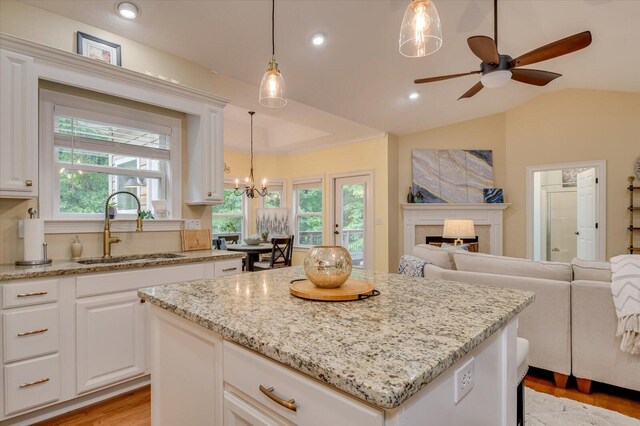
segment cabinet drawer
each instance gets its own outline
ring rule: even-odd
[[[224,426],[242,426],[246,425],[257,426],[284,426],[284,424],[269,416],[261,411],[250,403],[227,391],[224,391]]]
[[[8,284],[4,284],[2,287],[3,301],[2,306],[5,308],[32,305],[52,302],[57,300],[58,292],[58,279],[49,279],[47,280],[32,280],[24,281]]]
[[[4,362],[9,362],[58,351],[59,345],[59,310],[57,304],[49,306],[20,309],[6,311],[3,315]]]
[[[215,278],[238,274],[242,272],[242,259],[230,259],[232,260],[227,260],[215,262],[214,266],[215,268]]]
[[[60,377],[59,354],[48,356],[12,364],[4,367],[5,379],[5,414],[9,415],[55,401],[60,398]]]
[[[223,359],[224,359],[223,370],[224,381],[242,392],[295,424],[324,426],[330,424],[347,424],[355,426],[366,425],[383,425],[384,419],[383,412],[303,375],[253,352],[225,340]],[[295,400],[296,411],[287,408],[273,400],[260,390],[261,385],[267,389],[273,388],[273,396],[286,401],[291,399]]]
[[[197,263],[195,264],[171,266],[159,268],[148,268],[119,272],[113,272],[82,276],[77,277],[76,297],[81,297],[135,290],[140,288],[198,279],[206,277],[207,263]]]

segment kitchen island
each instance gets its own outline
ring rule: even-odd
[[[154,425],[187,424],[235,425],[240,424],[266,425],[289,424],[314,425],[513,425],[516,417],[516,343],[517,315],[534,301],[534,293],[367,271],[354,271],[352,278],[373,283],[380,295],[366,300],[337,303],[314,302],[295,298],[288,289],[291,280],[305,277],[301,267],[289,268],[208,280],[200,280],[141,289],[138,295],[151,303],[152,373],[152,420]]]

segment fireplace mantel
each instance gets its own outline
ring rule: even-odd
[[[404,233],[404,254],[411,254],[415,243],[416,233],[415,226],[428,225],[443,225],[445,219],[472,219],[476,225],[485,225],[490,227],[490,253],[496,255],[503,255],[503,212],[511,203],[417,203],[413,204],[401,203],[403,213]]]

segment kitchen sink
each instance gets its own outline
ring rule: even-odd
[[[168,259],[181,258],[185,256],[183,255],[172,253],[158,253],[154,254],[136,255],[120,256],[116,256],[109,258],[95,258],[79,260],[77,263],[86,265],[97,264],[127,263],[151,261],[158,261]]]

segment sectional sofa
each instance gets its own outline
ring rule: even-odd
[[[592,380],[634,390],[640,391],[640,356],[627,354],[619,350],[620,338],[615,336],[617,322],[610,288],[611,272],[608,262],[586,262],[575,259],[572,263],[545,262],[475,253],[452,248],[441,248],[422,244],[414,247],[413,255],[428,261],[424,268],[424,276],[473,284],[521,289],[536,292],[536,301],[520,315],[518,335],[530,342],[529,365],[554,372],[556,386],[565,387],[569,375],[576,376],[580,391],[589,393]]]

